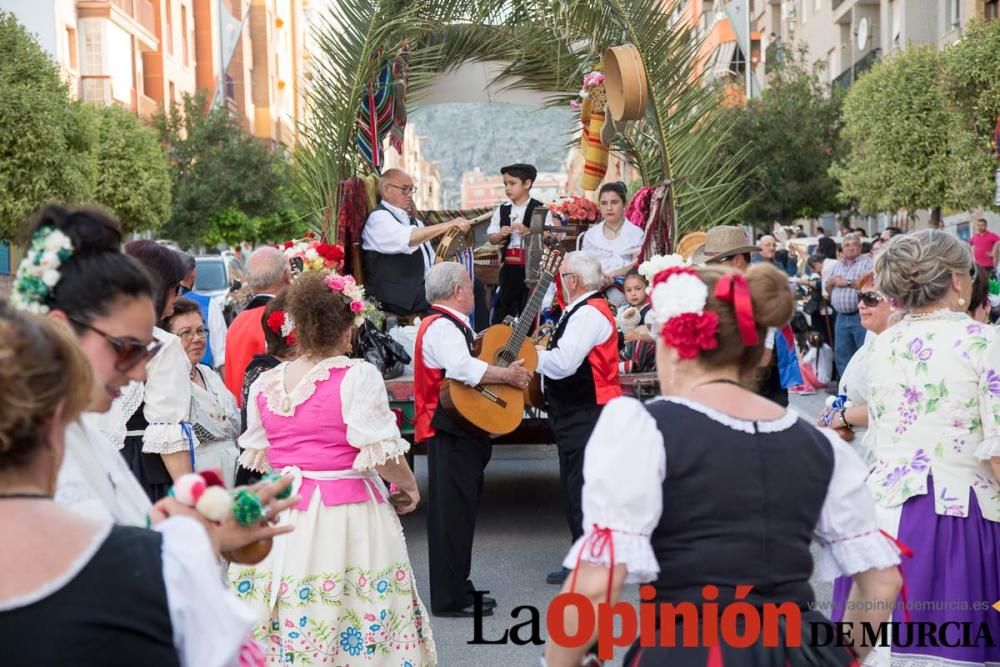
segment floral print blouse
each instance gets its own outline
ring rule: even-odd
[[[940,311],[926,314],[910,315],[875,339],[869,359],[868,403],[870,416],[868,444],[873,448],[875,463],[867,482],[877,502],[884,507],[896,507],[912,497],[927,493],[927,476],[933,474],[937,514],[967,517],[972,489],[985,519],[1000,522],[1000,486],[988,460],[1000,454],[1000,342],[994,328],[976,322],[963,313]]]

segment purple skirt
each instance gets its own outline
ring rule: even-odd
[[[1000,523],[984,520],[976,496],[971,494],[968,517],[942,516],[935,512],[933,479],[928,477],[928,493],[910,498],[902,506],[897,539],[914,553],[911,558],[903,557],[901,568],[905,584],[911,623],[926,622],[936,623],[939,629],[944,622],[970,623],[973,644],[981,624],[985,625],[994,646],[981,638],[975,646],[917,646],[915,627],[911,646],[892,646],[893,655],[920,656],[977,664],[1000,661],[1000,612],[989,608],[1000,599]],[[836,621],[842,620],[852,581],[849,576],[836,579],[833,592],[831,618]],[[961,643],[963,631],[953,626],[946,635],[951,643]],[[891,620],[901,623],[906,620],[900,600]],[[904,644],[907,633],[901,630]]]

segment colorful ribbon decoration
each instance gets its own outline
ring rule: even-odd
[[[759,343],[759,339],[754,318],[751,294],[745,277],[739,274],[728,274],[721,277],[716,285],[714,297],[733,304],[738,326],[745,346],[754,346]]]
[[[192,427],[189,423],[181,421],[180,424],[183,435],[187,441],[189,446],[189,453],[191,468],[192,472],[196,471],[195,447]]]

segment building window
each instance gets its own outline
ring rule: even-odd
[[[169,84],[169,102],[170,106],[174,105],[176,101],[176,95],[175,84],[171,81]]]
[[[74,27],[66,27],[67,47],[67,54],[69,69],[76,71],[78,68],[78,52],[77,33]]]
[[[822,8],[823,0],[814,0],[814,13],[819,12]]]
[[[947,25],[951,28],[956,28],[960,26],[960,0],[948,0],[947,4],[948,18]]]
[[[167,44],[167,53],[173,56],[173,33],[172,10],[173,0],[167,0],[166,5],[166,18],[164,28],[165,36]]]
[[[987,20],[1000,18],[1000,0],[988,0],[985,4],[984,11],[984,15]]]
[[[181,7],[181,34],[182,38],[183,62],[183,66],[189,66],[189,42],[188,35],[187,8],[183,4]]]

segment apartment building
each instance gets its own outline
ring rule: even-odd
[[[437,163],[427,160],[422,153],[420,136],[414,123],[409,122],[405,128],[401,152],[390,146],[387,137],[383,144],[385,162],[383,170],[394,168],[402,169],[412,178],[415,189],[413,196],[414,204],[419,211],[437,210],[442,208],[442,177]]]
[[[752,15],[756,30],[765,37],[765,59],[757,68],[758,78],[765,82],[767,67],[774,62],[779,44],[805,44],[810,62],[824,62],[827,81],[835,85],[848,86],[880,59],[913,44],[934,44],[940,49],[960,38],[964,27],[971,18],[998,18],[998,0],[756,0]]]

